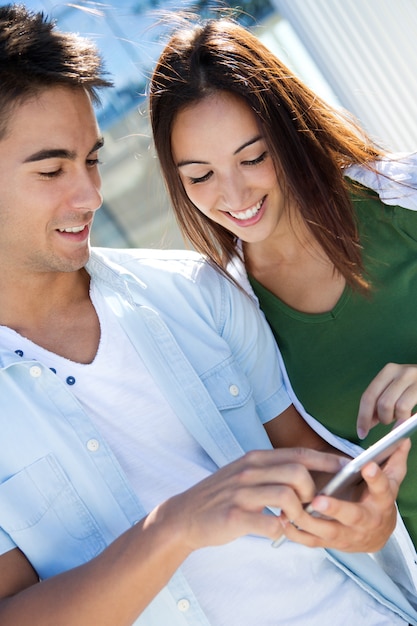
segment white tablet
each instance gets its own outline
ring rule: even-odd
[[[348,487],[359,483],[363,480],[360,471],[367,463],[373,461],[381,465],[387,460],[404,439],[417,429],[417,413],[398,426],[395,426],[390,432],[353,459],[334,476],[324,487],[320,489],[319,494],[338,497],[342,495],[343,491]]]

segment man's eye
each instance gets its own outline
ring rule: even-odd
[[[62,169],[60,168],[57,170],[45,172],[39,172],[39,176],[42,178],[51,179],[57,177],[62,173]]]
[[[212,176],[212,172],[211,171],[204,175],[205,176],[195,178],[191,177],[189,179],[191,184],[196,184],[200,183],[205,182]]]
[[[94,158],[96,159],[88,159],[87,161],[87,165],[90,167],[94,167],[102,163],[101,162],[98,158]]]

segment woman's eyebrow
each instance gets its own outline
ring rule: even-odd
[[[257,136],[251,139],[246,142],[236,150],[233,154],[235,155],[242,151],[245,148],[253,144],[262,139],[262,136],[260,135]]]
[[[209,165],[209,162],[197,160],[189,159],[191,160],[184,160],[180,161],[177,163],[177,167],[180,167],[188,165],[196,164],[200,164]]]
[[[259,135],[250,139],[243,144],[235,150],[233,154],[235,155],[239,153],[247,147],[259,141],[263,138],[261,135]],[[191,160],[182,160],[177,163],[177,167],[180,167],[188,165],[196,164],[209,165],[209,162],[205,161],[197,160],[189,159]]]

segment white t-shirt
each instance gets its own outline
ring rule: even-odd
[[[36,359],[55,370],[57,375],[66,382],[111,447],[145,509],[149,511],[162,501],[185,490],[214,472],[218,467],[190,435],[168,404],[116,319],[103,303],[93,283],[91,289],[91,296],[100,321],[101,337],[97,355],[91,364],[78,364],[48,352],[9,329],[0,326],[0,343],[9,349],[22,351],[26,357]],[[216,626],[305,626],[321,626],[329,624],[364,626],[393,626],[406,623],[377,602],[329,561],[322,549],[309,549],[288,541],[275,551],[268,539],[249,536],[219,547],[201,549],[190,556],[181,568],[210,622]]]

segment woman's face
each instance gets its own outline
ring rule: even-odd
[[[228,92],[217,92],[196,103],[181,110],[174,119],[171,137],[171,146],[173,157],[186,193],[193,204],[210,219],[223,226],[245,242],[258,243],[266,240],[274,234],[284,213],[284,197],[278,181],[274,164],[261,131],[256,115],[244,100]]]

